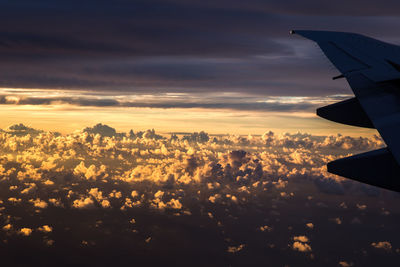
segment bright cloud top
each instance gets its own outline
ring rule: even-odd
[[[368,150],[376,149],[384,145],[379,137],[320,136],[305,134],[277,134],[269,130],[261,136],[210,135],[205,132],[186,134],[159,134],[153,130],[119,133],[114,128],[101,124],[65,135],[39,130],[17,123],[0,132],[0,217],[2,221],[0,236],[4,242],[23,244],[28,241],[41,249],[71,250],[94,249],[116,250],[113,255],[123,248],[139,252],[145,248],[157,253],[167,250],[170,258],[174,258],[182,252],[165,244],[177,241],[176,246],[191,253],[200,250],[208,255],[215,249],[221,252],[220,262],[226,256],[249,261],[254,250],[267,250],[267,259],[279,252],[274,262],[288,261],[287,255],[292,255],[295,262],[309,262],[331,256],[331,247],[325,251],[321,245],[329,233],[342,234],[351,227],[354,241],[357,233],[365,234],[364,221],[378,228],[385,221],[385,233],[390,233],[390,227],[397,227],[393,219],[398,213],[394,196],[386,203],[376,200],[382,190],[329,174],[326,170],[326,163],[337,158]],[[370,253],[397,252],[396,240],[388,236],[380,235],[358,243]],[[348,247],[334,246],[336,251],[331,260],[337,260],[335,256]],[[183,247],[180,238],[188,238],[196,241]],[[343,258],[347,262],[352,262],[353,258]],[[110,244],[110,236],[116,237]],[[391,196],[385,191],[386,198]],[[207,246],[211,242],[216,246]]]
[[[276,135],[272,132],[267,132],[261,137],[223,136],[213,137],[203,132],[179,137],[175,135],[164,137],[151,130],[141,132],[117,133],[113,128],[100,124],[69,135],[63,135],[35,130],[20,124],[0,133],[2,155],[0,168],[2,180],[9,183],[10,195],[7,201],[18,204],[25,198],[34,208],[44,209],[51,205],[82,209],[91,208],[118,208],[122,210],[140,206],[163,210],[168,209],[190,212],[190,203],[194,201],[204,201],[212,203],[225,203],[231,205],[253,201],[257,201],[258,197],[273,188],[283,190],[290,180],[299,177],[307,177],[315,179],[315,184],[322,189],[341,193],[344,189],[341,184],[342,178],[327,173],[325,165],[336,158],[357,151],[373,149],[383,146],[382,140],[376,137],[370,138],[355,138],[338,135],[323,137],[301,134],[294,135],[288,134]],[[48,191],[48,200],[35,197],[38,192],[42,193]],[[288,195],[282,191],[281,196]]]

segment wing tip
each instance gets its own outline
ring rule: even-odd
[[[324,30],[290,30],[289,33],[293,35],[294,34],[299,35],[307,39],[317,42],[324,42],[329,41],[342,40],[352,36],[367,37],[360,34],[358,34],[350,32],[334,31]]]

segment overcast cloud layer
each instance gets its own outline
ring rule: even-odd
[[[320,29],[358,32],[391,41],[397,42],[399,22],[396,16],[400,5],[395,1],[384,1],[377,5],[376,1],[344,1],[334,2],[309,1],[301,4],[297,1],[214,1],[208,4],[201,1],[56,1],[39,0],[34,2],[28,1],[3,1],[0,13],[0,86],[7,87],[83,89],[140,92],[236,91],[269,95],[329,95],[349,92],[344,82],[330,82],[331,76],[337,75],[313,44],[287,33],[292,29]]]

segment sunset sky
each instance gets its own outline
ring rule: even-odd
[[[331,81],[338,73],[313,43],[288,34],[291,29],[317,29],[358,32],[395,43],[400,41],[396,30],[400,23],[396,17],[397,1],[376,8],[373,1],[356,1],[345,4],[315,1],[300,4],[296,1],[214,1],[209,3],[202,1],[83,1],[63,1],[3,1],[1,10],[0,77],[1,110],[4,115],[0,121],[0,127],[4,128],[16,121],[50,130],[67,133],[93,123],[105,122],[121,130],[155,128],[161,132],[206,130],[213,133],[260,134],[270,129],[280,132],[309,132],[318,134],[341,133],[353,135],[370,134],[374,132],[329,123],[314,116],[316,107],[348,97],[353,94],[344,80]]]
[[[329,173],[326,163],[348,156],[385,147],[385,143],[376,130],[342,125],[315,116],[316,108],[354,97],[345,79],[331,80],[339,73],[314,43],[288,32],[294,29],[342,31],[359,33],[395,44],[400,44],[400,1],[365,1],[191,0],[1,0],[0,6],[0,171],[0,266],[278,266],[282,267],[313,266],[399,266],[400,258],[400,199],[398,193],[364,184]]]

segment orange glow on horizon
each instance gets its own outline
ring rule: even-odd
[[[245,111],[223,109],[177,108],[164,109],[158,108],[84,107],[69,105],[51,105],[45,106],[33,105],[0,105],[0,111],[3,115],[0,121],[0,128],[5,128],[16,123],[22,123],[31,127],[48,131],[56,131],[65,134],[99,123],[103,123],[115,128],[120,132],[126,132],[131,129],[138,130],[154,129],[159,133],[205,131],[212,134],[260,135],[267,131],[273,131],[277,133],[290,132],[290,133],[303,132],[319,135],[330,135],[338,133],[353,136],[370,136],[377,133],[373,130],[342,125],[324,120],[311,113],[304,113]]]

